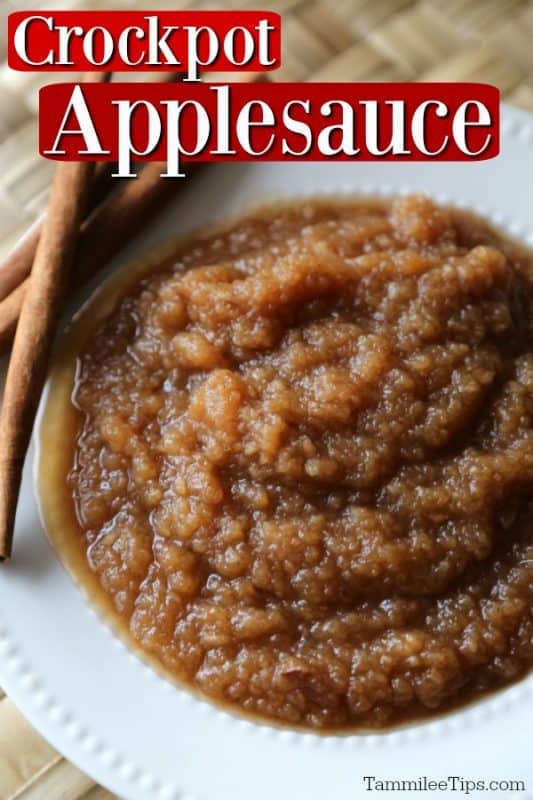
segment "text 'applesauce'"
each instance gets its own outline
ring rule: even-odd
[[[442,208],[419,196],[385,201],[313,200],[264,209],[221,231],[196,238],[131,288],[81,348],[72,398],[76,422],[69,449],[68,485],[76,540],[90,568],[137,643],[171,675],[215,700],[270,720],[320,729],[380,727],[447,709],[522,677],[533,664],[533,547],[531,491],[533,483],[533,257],[471,214]]]

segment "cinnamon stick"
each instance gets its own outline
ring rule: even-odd
[[[46,373],[56,322],[68,281],[68,274],[74,257],[80,226],[86,210],[94,164],[89,162],[60,162],[56,168],[46,216],[39,239],[32,269],[31,283],[24,296],[5,385],[0,420],[0,561],[10,558],[15,518],[23,466]],[[101,82],[109,79],[109,73],[96,73],[86,76],[86,82]]]
[[[84,215],[91,176],[94,167],[92,163],[65,162],[57,164],[47,214],[40,238],[32,271],[31,286],[24,299],[7,376],[0,419],[0,560],[10,557],[16,508],[24,459],[29,442],[41,391],[44,383],[53,335],[77,241],[80,223]]]

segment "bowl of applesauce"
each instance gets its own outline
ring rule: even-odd
[[[142,242],[141,252],[126,253],[106,281],[72,305],[58,342],[36,436],[36,492],[27,476],[20,538],[23,557],[5,582],[7,602],[27,624],[5,684],[23,710],[70,758],[125,798],[233,797],[305,794],[316,799],[332,788],[341,797],[364,797],[368,775],[411,780],[459,775],[489,782],[508,779],[527,790],[526,722],[531,712],[533,553],[531,490],[533,475],[533,228],[521,189],[533,175],[533,127],[528,114],[505,111],[500,157],[476,164],[223,165],[200,175],[181,201]],[[25,580],[39,590],[44,605],[37,615],[20,596]],[[36,524],[49,535],[34,546]],[[268,764],[265,785],[254,776]],[[63,645],[49,648],[54,634]]]

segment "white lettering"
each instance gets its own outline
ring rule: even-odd
[[[389,153],[396,155],[407,155],[410,151],[405,148],[405,104],[403,100],[385,101],[384,106],[390,106],[392,110],[392,117],[391,136],[389,144],[383,148],[379,148],[379,134],[381,126],[379,122],[379,112],[384,113],[378,102],[373,100],[367,101],[362,100],[361,105],[365,106],[365,122],[366,144],[367,148],[372,155],[383,156]]]
[[[43,152],[47,155],[64,155],[66,151],[58,148],[63,135],[82,135],[85,141],[86,149],[77,151],[81,155],[101,155],[108,154],[110,151],[103,149],[93,122],[81,88],[80,86],[75,86],[65,112],[52,148]],[[67,129],[66,126],[68,118],[72,112],[75,114],[80,127],[75,129]]]
[[[32,61],[29,57],[26,48],[27,33],[30,26],[35,22],[44,22],[49,31],[53,30],[53,17],[34,16],[26,18],[17,28],[14,35],[13,41],[15,49],[19,57],[27,64],[31,66],[42,66],[48,64],[53,64],[53,53],[51,49],[42,61]]]
[[[131,103],[125,99],[111,102],[118,107],[118,169],[111,177],[136,177],[136,173],[131,172],[131,155],[145,156],[151,153],[158,146],[162,132],[162,123],[157,109],[149,101],[139,100]],[[134,125],[134,116],[139,109],[144,109],[148,119],[148,132],[146,145],[144,149],[138,149],[133,145],[132,136],[132,129]]]
[[[255,27],[259,34],[258,41],[258,55],[260,64],[265,67],[274,65],[275,59],[270,57],[270,32],[275,31],[275,26],[269,24],[268,19],[262,19]]]
[[[334,156],[343,153],[350,156],[357,155],[361,150],[355,146],[355,113],[353,108],[348,102],[339,100],[333,100],[325,103],[321,106],[320,111],[323,116],[328,117],[333,116],[335,108],[340,109],[342,118],[341,122],[323,128],[318,135],[317,144],[320,151],[323,155],[330,156]],[[341,142],[337,147],[333,146],[332,141],[333,135],[339,133],[341,136]]]
[[[445,150],[449,141],[449,136],[445,134],[441,146],[435,150],[428,149],[426,144],[427,116],[428,109],[432,106],[435,106],[435,115],[440,118],[446,118],[448,115],[448,108],[443,102],[435,100],[428,100],[420,104],[414,112],[411,125],[411,132],[416,149],[428,156],[437,156]]]
[[[120,57],[124,62],[130,66],[137,66],[145,59],[145,51],[142,51],[137,60],[133,61],[130,57],[130,37],[132,34],[139,40],[145,39],[145,32],[137,26],[131,26],[124,29],[121,33],[118,40],[118,48]]]
[[[98,26],[88,30],[84,38],[83,45],[83,52],[86,58],[95,66],[102,66],[109,62],[112,57],[114,49],[114,40],[108,29]],[[103,52],[101,60],[97,61],[94,54],[95,46],[95,41],[97,34],[100,34],[102,42]]]
[[[161,174],[161,177],[183,177],[185,173],[180,171],[180,155],[190,156],[197,155],[205,148],[211,132],[209,115],[201,104],[193,100],[187,100],[181,103],[173,101],[162,101],[167,107],[167,171]],[[196,113],[196,145],[190,150],[186,150],[182,144],[180,131],[181,115],[188,108],[193,108]]]
[[[164,64],[180,66],[181,63],[170,48],[167,41],[169,37],[173,32],[178,30],[180,26],[163,26],[163,34],[159,34],[159,19],[155,16],[148,16],[144,18],[148,21],[148,59],[145,65],[152,66],[156,66]],[[161,52],[162,60],[159,57]]]
[[[199,81],[198,66],[205,67],[213,63],[219,52],[219,44],[218,39],[214,31],[210,28],[206,26],[197,27],[187,26],[183,26],[187,33],[187,51],[188,55],[187,64],[187,74],[186,81]],[[208,55],[205,60],[201,60],[199,56],[200,36],[207,34],[208,44]]]
[[[229,61],[236,66],[244,66],[252,59],[255,51],[255,44],[253,34],[247,29],[241,26],[230,29],[227,33],[224,40],[224,52]],[[237,34],[241,35],[243,42],[243,57],[238,61],[235,53],[236,49],[236,41]]]
[[[304,138],[305,142],[301,150],[293,150],[289,145],[285,136],[282,142],[282,152],[284,155],[303,156],[310,152],[313,142],[311,129],[308,123],[298,120],[291,116],[292,107],[301,107],[309,116],[310,112],[310,101],[292,100],[287,103],[283,111],[283,124],[288,131]]]
[[[253,100],[244,104],[237,117],[236,126],[237,135],[240,143],[247,153],[256,157],[264,155],[271,149],[275,139],[275,134],[272,134],[266,146],[262,150],[257,151],[252,148],[250,135],[253,128],[270,127],[275,126],[275,117],[271,108],[266,102],[258,100]],[[254,108],[260,109],[262,116],[262,120],[253,121],[251,118]]]
[[[467,142],[467,130],[472,127],[489,127],[492,123],[491,116],[486,106],[479,101],[475,100],[465,101],[457,110],[454,116],[452,127],[453,136],[457,145],[462,152],[472,157],[481,155],[488,147],[492,139],[492,134],[488,133],[483,144],[479,149],[474,151],[469,149]],[[474,107],[478,113],[478,120],[467,121],[467,115],[470,107]]]

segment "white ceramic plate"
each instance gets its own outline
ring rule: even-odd
[[[13,562],[0,568],[0,682],[28,719],[66,756],[101,783],[128,800],[292,800],[296,798],[350,800],[366,797],[363,776],[385,779],[439,779],[454,775],[471,780],[523,780],[529,786],[525,793],[496,792],[492,797],[533,797],[533,753],[530,730],[533,707],[533,676],[481,703],[429,723],[414,725],[388,734],[329,736],[297,733],[239,719],[172,686],[130,653],[93,611],[60,564],[42,530],[32,484],[32,451],[27,461],[17,521]],[[427,192],[439,201],[475,209],[520,238],[533,245],[533,116],[504,108],[502,128],[502,154],[495,160],[470,164],[367,164],[363,163],[220,165],[199,174],[160,222],[120,258],[120,264],[143,256],[155,243],[247,208],[251,204],[278,196],[331,191],[383,193]],[[455,800],[461,793],[450,789],[434,795]],[[398,795],[408,798],[428,796],[414,791]],[[486,792],[472,792],[469,797],[487,797]]]

